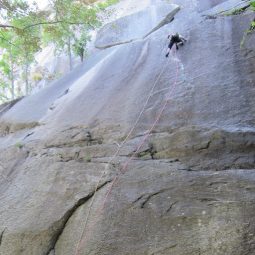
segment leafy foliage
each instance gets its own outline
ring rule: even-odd
[[[118,0],[106,0],[108,1],[98,3],[97,5],[98,7],[99,8],[103,10],[104,10],[108,7],[112,5],[116,4],[120,1]]]
[[[255,21],[252,21],[250,26],[250,30],[255,30]]]
[[[53,16],[53,20],[58,22],[54,24],[48,24],[43,26],[43,41],[45,44],[54,43],[56,47],[56,52],[67,52],[71,47],[70,43],[74,44],[78,41],[84,40],[85,45],[89,39],[88,33],[91,28],[99,27],[100,23],[97,18],[97,9],[96,7],[84,5],[83,3],[78,1],[62,0],[55,0],[53,7],[54,11]]]
[[[29,79],[30,66],[35,62],[35,54],[39,52],[44,47],[50,44],[54,45],[56,54],[65,52],[69,57],[71,70],[72,53],[80,57],[82,62],[86,52],[86,47],[90,38],[89,34],[91,30],[100,26],[101,24],[97,16],[98,12],[104,11],[109,6],[118,2],[120,0],[107,0],[97,4],[89,5],[85,4],[83,0],[49,0],[50,5],[49,10],[40,10],[35,2],[29,6],[26,0],[1,0],[0,5],[2,8],[0,12],[0,20],[4,20],[5,24],[0,24],[0,103],[1,101],[1,94],[7,93],[4,98],[14,98],[17,93],[15,89],[15,80],[24,80],[26,85],[26,93],[29,93],[30,86]]]
[[[251,1],[250,5],[253,10],[255,11],[255,1]]]

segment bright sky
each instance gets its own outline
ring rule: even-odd
[[[40,9],[42,9],[47,6],[48,2],[49,4],[48,0],[27,0],[28,3],[31,4],[34,2],[36,2],[38,5]]]

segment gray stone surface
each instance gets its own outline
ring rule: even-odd
[[[94,55],[84,65],[51,86],[18,102],[0,116],[0,255],[184,255],[255,255],[254,223],[255,189],[255,98],[254,46],[251,42],[253,33],[240,48],[244,32],[249,26],[253,13],[248,12],[238,15],[206,19],[202,13],[225,1],[174,0],[174,4],[183,5],[175,17],[174,21],[160,28],[143,39],[106,49]],[[177,31],[188,38],[188,42],[177,52],[173,51],[169,59],[165,58],[168,34]],[[112,158],[130,129],[135,123],[156,81],[155,87],[135,128],[116,158]],[[167,99],[168,103],[151,135],[147,134]],[[151,142],[155,151],[155,160],[151,159],[149,151]],[[91,209],[90,204],[99,179],[99,187]],[[131,30],[137,30],[132,20],[125,25]],[[131,156],[144,139],[145,144],[141,146],[138,155]],[[154,6],[163,1],[150,1]],[[91,139],[88,138],[87,132],[91,132]],[[88,223],[84,229],[89,212]]]
[[[180,6],[164,3],[158,3],[155,5],[151,5],[144,10],[135,13],[121,18],[104,26],[97,34],[95,45],[98,48],[107,48],[112,46],[121,44],[144,38],[154,31],[158,29],[171,21],[176,13],[180,10]]]
[[[123,254],[127,255],[136,254],[207,254],[253,254],[254,244],[254,227],[251,223],[254,219],[254,203],[255,195],[253,191],[255,178],[254,171],[236,170],[230,170],[221,172],[203,171],[194,173],[186,170],[179,163],[157,162],[149,160],[144,162],[135,162],[125,176],[121,176],[115,187],[104,211],[100,214],[96,213],[102,202],[101,193],[97,198],[93,211],[95,212],[93,219],[87,227],[87,231],[81,242],[81,254]],[[73,244],[78,242],[88,209],[85,204],[73,216],[67,225],[64,232],[56,246],[56,255],[62,255],[75,254],[75,248]],[[74,232],[79,234],[73,236]]]
[[[250,1],[248,0],[230,0],[226,1],[222,1],[224,2],[204,12],[204,15],[215,15],[230,14],[232,10],[233,11],[244,8],[248,7],[250,5]]]

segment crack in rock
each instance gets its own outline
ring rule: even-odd
[[[198,198],[198,201],[203,202],[219,202],[219,200],[214,198],[202,197],[204,198]]]
[[[217,185],[215,186],[225,185],[229,183],[225,181],[214,181],[216,182],[211,182],[207,185],[210,186],[212,186]]]
[[[96,48],[101,49],[105,49],[120,45],[125,44],[127,44],[138,40],[140,39],[131,39],[131,40],[120,42],[113,43],[108,45],[102,46],[96,46]]]
[[[170,246],[156,251],[151,254],[152,255],[156,255],[160,253],[161,255],[163,251],[164,252],[174,248],[178,246],[178,244],[174,244]]]
[[[5,229],[1,232],[0,237],[0,247],[2,245],[3,237],[4,233],[6,229]]]
[[[174,15],[180,11],[180,7],[178,5],[178,7],[167,15],[160,23],[144,36],[143,39],[144,39],[150,35],[151,34],[155,32],[165,25],[171,23],[174,19]]]
[[[148,196],[145,200],[146,201],[143,201],[140,207],[143,208],[144,208],[147,203],[148,203],[151,198],[161,193],[163,191],[160,191],[156,192]]]
[[[84,147],[86,147],[96,145],[102,145],[103,143],[103,142],[102,138],[94,138],[90,140],[86,138],[85,138],[74,141],[66,142],[58,144],[50,144],[46,145],[43,149],[60,148],[69,148],[77,146]],[[88,145],[88,142],[92,143]]]
[[[65,90],[58,98],[60,98],[68,94],[69,92],[69,88]]]
[[[55,250],[54,249],[50,251],[48,255],[55,255]]]
[[[197,171],[205,171],[203,170],[197,170],[190,168],[185,168],[181,169],[178,169],[178,171],[186,171],[191,172],[194,171],[192,172]]]
[[[144,194],[140,196],[134,201],[132,203],[134,204],[141,200],[145,197],[146,197],[142,203],[141,203],[140,207],[141,209],[145,208],[146,204],[148,203],[151,198],[155,196],[168,190],[169,189],[163,189],[161,190],[160,190],[151,194],[150,194],[146,196],[146,194]]]
[[[33,132],[31,132],[27,134],[23,139],[24,140],[30,136],[31,136],[35,133]]]
[[[50,255],[52,255],[52,251],[56,250],[55,249],[55,246],[63,232],[65,228],[67,223],[69,220],[80,206],[84,205],[88,200],[94,196],[95,192],[99,191],[101,189],[106,185],[112,181],[113,180],[108,180],[101,184],[96,191],[94,190],[86,196],[82,198],[79,199],[64,215],[57,223],[60,223],[60,227],[58,227],[54,235],[52,236],[51,243],[49,246],[48,252],[45,254]]]
[[[169,207],[166,211],[166,213],[170,212],[172,210],[173,206],[177,204],[178,202],[179,201],[174,201],[176,202],[171,203]]]
[[[144,197],[144,195],[139,196],[134,202],[133,200],[133,204],[135,204],[136,203]]]

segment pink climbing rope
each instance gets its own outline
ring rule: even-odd
[[[159,113],[153,124],[145,136],[140,143],[135,151],[127,161],[121,169],[119,174],[115,177],[112,183],[108,192],[107,193],[104,201],[101,210],[103,210],[107,201],[107,199],[111,192],[113,187],[116,183],[119,178],[118,178],[121,174],[125,174],[126,171],[129,164],[139,151],[144,144],[147,139],[150,135],[153,130],[159,121],[170,99],[169,97],[165,100],[164,104]],[[169,91],[169,95],[170,93],[170,92],[174,91],[175,87],[176,87],[178,74],[179,70],[178,65],[177,63],[176,74],[174,85],[172,88],[172,91]]]
[[[133,132],[140,120],[142,115],[144,112],[149,101],[158,82],[161,76],[165,70],[167,66],[166,64],[163,69],[161,71],[159,75],[155,81],[152,87],[144,105],[137,118],[135,123],[132,127],[127,135],[118,148],[115,153],[107,164],[106,168],[110,165],[117,156],[122,148]],[[88,218],[89,218],[93,203],[94,203],[96,191],[97,191],[100,183],[102,179],[106,172],[106,169],[101,175],[98,182],[97,183],[94,191],[94,195],[92,197],[88,212],[86,217],[85,224],[84,228],[81,235],[80,240],[76,249],[75,254],[75,255],[79,254],[76,252],[79,250],[80,244],[81,241],[83,236],[88,222]]]
[[[145,142],[158,122],[169,101],[169,98],[167,98],[161,110],[153,124],[135,151],[130,158],[129,158],[121,169],[119,174],[115,176],[109,189],[106,195],[104,200],[103,205],[99,210],[97,215],[101,213],[101,212],[104,208],[108,198],[112,191],[114,184],[116,184],[119,178],[120,174],[124,174],[127,170],[127,168],[131,160],[133,159]],[[146,107],[159,80],[167,65],[167,63],[164,68],[161,71],[161,72],[158,77],[155,81],[144,105],[137,118],[135,123],[131,129],[128,134],[119,147],[109,162],[108,162],[106,167],[116,158],[123,146],[131,135],[136,127]],[[88,224],[88,220],[94,201],[96,192],[98,189],[100,183],[105,173],[105,170],[100,177],[95,189],[95,191],[91,201],[85,222],[85,224],[82,232],[77,246],[75,250],[75,255],[78,255],[81,247],[85,241],[85,237],[84,236],[87,224]],[[177,82],[178,70],[178,64],[177,64],[175,81],[174,84],[173,88],[175,88]]]

